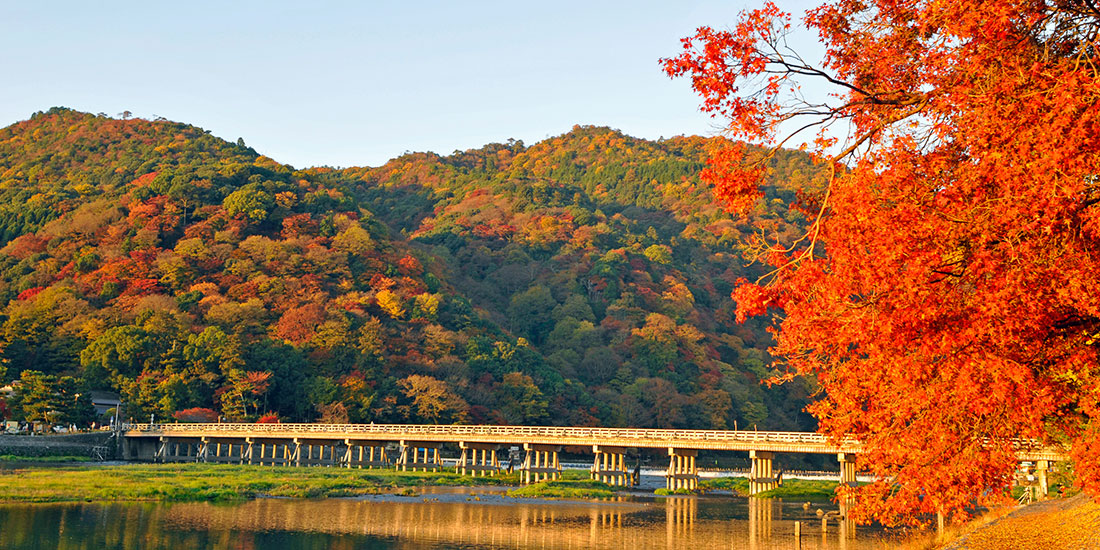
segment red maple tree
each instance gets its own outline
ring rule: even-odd
[[[1021,438],[1071,446],[1079,486],[1100,495],[1100,70],[1100,5],[1091,0],[916,1],[838,0],[806,12],[803,21],[825,44],[824,60],[816,65],[786,46],[792,18],[772,4],[745,13],[731,30],[699,29],[678,56],[661,60],[669,76],[689,76],[707,111],[726,122],[729,136],[765,145],[763,149],[732,145],[715,153],[703,175],[731,210],[752,207],[768,169],[769,151],[804,137],[829,176],[827,186],[803,190],[800,206],[810,222],[805,236],[793,242],[756,241],[757,256],[771,268],[759,281],[741,281],[735,292],[739,319],[771,312],[778,337],[773,352],[792,373],[814,375],[822,387],[821,399],[810,406],[825,433],[856,435],[866,444],[862,464],[881,480],[858,491],[862,518],[916,521],[932,512],[956,513],[1002,494],[1015,465],[1014,443]],[[802,91],[812,86],[832,92],[824,99],[808,98]]]

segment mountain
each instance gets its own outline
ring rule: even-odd
[[[581,127],[528,147],[517,140],[444,156],[428,153],[408,154],[375,168],[296,170],[192,126],[168,121],[122,120],[55,108],[0,131],[0,357],[8,377],[67,376],[90,389],[119,390],[128,416],[166,415],[207,407],[227,418],[249,420],[268,412],[287,420],[549,424],[715,428],[744,427],[810,429],[814,423],[802,410],[814,388],[806,379],[768,389],[759,382],[770,376],[769,337],[760,324],[736,325],[730,291],[737,278],[759,276],[741,254],[750,225],[725,213],[697,177],[714,139],[687,136],[648,142],[605,127]],[[792,189],[817,175],[807,155],[783,150],[772,162],[772,184],[752,219],[794,236],[804,224]]]

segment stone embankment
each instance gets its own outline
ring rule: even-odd
[[[102,460],[112,458],[115,453],[115,441],[110,432],[96,432],[92,433],[56,435],[0,435],[0,456],[9,455],[21,457],[78,456],[88,457]]]
[[[1100,550],[1100,505],[1082,493],[1072,498],[1048,500],[1024,507],[962,536],[943,549],[950,550]]]

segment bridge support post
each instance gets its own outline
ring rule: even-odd
[[[749,451],[749,457],[751,461],[751,467],[749,485],[749,494],[754,495],[777,487],[777,480],[773,473],[773,465],[774,453],[767,451]]]
[[[559,458],[561,446],[524,443],[523,447],[526,452],[524,461],[520,469],[523,473],[522,477],[524,485],[535,482],[561,479],[561,468]]]
[[[200,454],[203,449],[203,444],[201,438],[161,436],[159,439],[159,445],[153,457],[155,462],[172,462],[195,461],[203,460]]]
[[[294,466],[301,466],[301,441],[297,438],[293,438],[293,451],[290,451],[289,443],[284,446],[284,465],[289,465],[292,461]]]
[[[364,440],[349,439],[344,440],[346,447],[344,458],[342,464],[346,467],[350,468],[354,466],[360,468],[386,467],[390,464],[385,452],[385,448],[386,442],[382,441]]]
[[[283,439],[271,437],[265,438],[249,438],[245,438],[246,443],[242,448],[242,454],[241,459],[242,463],[273,466],[295,466],[300,465],[300,457],[301,441],[297,438],[291,438]]]
[[[343,445],[345,440],[339,439],[297,439],[298,454],[295,465],[314,466],[332,466],[343,465],[343,460],[346,456],[347,452],[339,452],[338,448]]]
[[[442,445],[442,442],[423,442],[400,440],[400,454],[397,463],[398,470],[404,471],[437,471],[441,469],[439,450]],[[412,454],[411,460],[409,456],[410,450]]]
[[[459,442],[461,453],[456,469],[461,475],[484,476],[484,475],[495,476],[500,470],[497,454],[498,444]]]
[[[696,465],[697,450],[679,449],[670,447],[668,451],[670,461],[666,476],[666,488],[671,491],[682,489],[693,490],[698,489],[698,471]]]
[[[1050,462],[1046,460],[1037,460],[1035,466],[1035,472],[1038,485],[1038,498],[1044,498],[1049,494],[1048,475],[1048,471],[1050,466]]]
[[[222,463],[244,463],[246,459],[245,455],[247,446],[247,438],[243,439],[229,437],[213,436],[203,436],[201,444],[199,448],[199,460],[203,462]]]
[[[850,453],[838,453],[837,457],[840,467],[840,474],[839,483],[844,486],[853,487],[857,486],[856,465],[856,458],[854,454]]]
[[[626,470],[625,459],[626,448],[598,445],[593,445],[594,460],[591,472],[591,479],[616,486],[627,486],[630,473]]]
[[[157,447],[154,453],[152,458],[154,462],[164,462],[164,457],[167,451],[168,441],[166,437],[162,436],[158,438]]]

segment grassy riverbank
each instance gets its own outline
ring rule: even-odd
[[[97,464],[21,465],[4,471],[0,487],[0,502],[151,501],[245,500],[262,496],[304,498],[339,497],[396,492],[422,486],[519,485],[519,474],[490,477],[469,477],[450,472],[400,472],[393,470],[378,470],[327,468],[270,467],[186,463],[182,464],[131,464],[106,466]],[[508,491],[509,496],[560,499],[604,498],[613,496],[622,489],[588,479],[588,471],[566,470],[561,480],[538,483]],[[831,497],[836,482],[789,479],[783,486],[759,495],[765,497],[812,499],[826,499]],[[745,478],[717,478],[701,481],[702,490],[728,490],[740,495],[747,495],[748,483]],[[46,463],[62,459],[50,457],[36,459]],[[26,457],[12,457],[22,462]]]
[[[829,480],[807,480],[790,478],[783,481],[783,485],[774,489],[755,495],[761,497],[811,499],[827,500],[833,497],[837,482]],[[726,490],[742,496],[748,496],[749,479],[730,477],[728,478],[713,478],[701,480],[699,486],[702,491]]]
[[[615,496],[617,488],[601,482],[585,479],[583,480],[565,480],[540,482],[509,491],[507,496],[518,497],[526,497],[560,499],[572,499],[605,498]]]
[[[597,481],[591,481],[589,472],[581,470],[566,470],[562,472],[562,479],[536,483],[508,491],[508,496],[559,499],[572,499],[605,498],[615,496],[618,491],[628,489],[613,486]]]
[[[517,484],[517,475],[490,477],[468,477],[448,472],[399,472],[392,470],[371,470],[328,468],[309,468],[198,464],[129,464],[116,466],[80,465],[36,468],[32,467],[9,470],[0,477],[0,502],[151,501],[244,500],[262,496],[308,498],[353,496],[397,491],[402,488],[421,486],[461,486]]]

